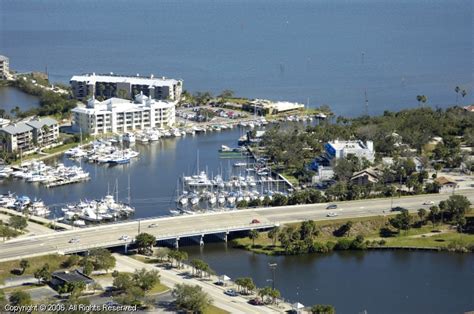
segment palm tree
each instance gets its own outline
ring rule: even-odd
[[[456,105],[458,105],[458,100],[460,89],[459,85],[458,87],[457,85],[454,90],[455,90],[456,94]]]
[[[467,94],[466,90],[462,90],[461,93],[462,98],[464,99],[464,98]]]
[[[416,98],[419,104],[419,106],[422,106],[422,104],[426,103],[428,98],[426,97],[428,96],[422,95],[417,95],[417,97]]]
[[[268,232],[268,236],[273,242],[273,246],[277,245],[276,244],[276,241],[280,232],[280,228],[277,226],[276,226]]]
[[[259,235],[259,232],[257,230],[253,229],[254,230],[250,230],[249,235],[248,235],[250,240],[251,238],[252,242],[252,246],[255,246],[255,240],[258,239]]]

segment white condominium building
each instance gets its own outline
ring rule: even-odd
[[[179,100],[183,89],[183,81],[179,80],[162,77],[154,77],[152,74],[150,77],[138,76],[123,76],[112,74],[93,74],[76,75],[71,78],[70,83],[74,97],[81,100],[94,96],[101,99],[105,99],[115,97],[132,99],[141,93],[154,99],[165,100]]]
[[[167,101],[150,99],[142,93],[136,96],[134,101],[118,98],[111,98],[102,102],[93,98],[89,100],[86,106],[78,106],[72,110],[75,130],[93,135],[107,133],[123,133],[128,131],[139,130],[149,128],[163,128],[172,127],[175,122],[175,111],[176,101]]]

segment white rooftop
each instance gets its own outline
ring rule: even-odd
[[[71,79],[71,81],[84,81],[90,84],[94,84],[97,82],[122,83],[128,83],[134,85],[164,86],[172,86],[178,84],[179,80],[162,77],[156,78],[152,76],[148,77],[140,76],[126,76],[99,74],[92,73],[92,74],[75,75]]]
[[[71,110],[74,112],[91,114],[100,113],[125,112],[133,112],[142,111],[148,108],[169,108],[176,105],[176,102],[170,101],[158,100],[152,99],[140,94],[136,96],[135,101],[119,98],[114,97],[103,101],[99,101],[93,97],[88,101],[87,106],[79,106]]]

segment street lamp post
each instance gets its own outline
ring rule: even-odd
[[[275,272],[277,265],[277,263],[269,263],[268,265],[272,271],[272,290],[276,289],[275,288]]]

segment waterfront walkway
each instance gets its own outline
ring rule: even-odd
[[[192,274],[192,267],[185,265],[180,269],[172,268],[174,269],[159,268],[161,282],[172,289],[177,284],[187,284],[200,286],[213,300],[213,304],[218,307],[231,313],[283,313],[292,308],[289,304],[281,302],[276,306],[253,306],[247,303],[251,297],[238,296],[236,297],[231,297],[224,294],[225,290],[230,288],[237,289],[236,286],[229,285],[226,287],[221,287],[214,284],[218,280],[218,276],[212,276],[208,279],[203,279],[186,276],[186,273]],[[116,269],[120,271],[133,272],[137,269],[144,268],[148,270],[158,269],[151,264],[144,263],[123,255],[113,254],[117,261],[116,265]]]
[[[42,217],[31,215],[24,215],[24,214],[14,210],[6,208],[0,207],[0,212],[4,213],[11,216],[14,215],[23,217],[27,218],[27,220],[46,226],[50,224],[55,226],[55,227],[67,230],[72,230],[73,226],[58,222]]]

